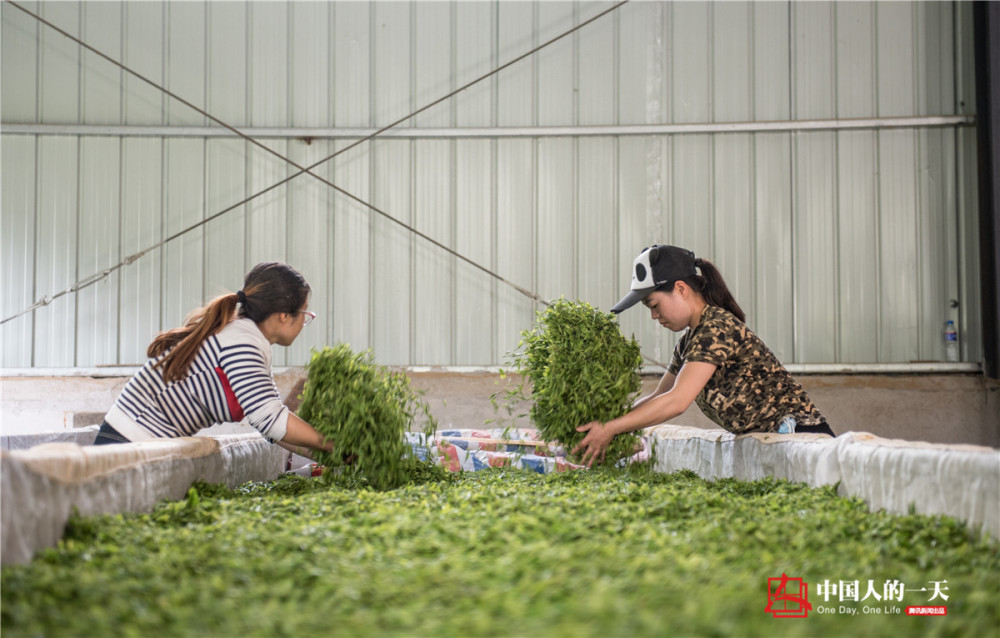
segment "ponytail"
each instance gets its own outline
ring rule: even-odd
[[[723,308],[735,316],[741,323],[745,323],[745,314],[729,290],[719,270],[708,259],[696,258],[694,263],[701,271],[701,275],[690,276],[684,280],[691,288],[700,293],[708,304]]]
[[[701,275],[697,274],[680,279],[688,286],[703,297],[707,304],[723,308],[735,316],[741,323],[745,323],[745,314],[729,290],[720,272],[710,261],[700,258],[694,258],[694,265],[701,270]],[[673,291],[675,282],[671,281],[657,288],[669,293]]]
[[[147,357],[154,358],[167,353],[156,365],[162,367],[164,380],[168,383],[180,380],[184,377],[205,339],[221,331],[235,315],[238,299],[237,294],[233,293],[218,297],[209,303],[207,307],[197,309],[189,315],[184,325],[161,333],[152,341],[147,350]]]
[[[275,313],[296,313],[304,307],[310,293],[310,286],[298,272],[286,264],[272,262],[258,264],[246,276],[242,290],[218,297],[205,306],[191,313],[183,326],[160,333],[147,348],[147,357],[154,358],[166,354],[156,365],[163,368],[163,379],[168,383],[183,379],[205,340],[221,331],[227,324],[238,316],[249,319],[259,324]]]

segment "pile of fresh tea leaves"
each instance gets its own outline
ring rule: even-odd
[[[586,302],[561,299],[540,312],[535,327],[522,332],[521,347],[510,356],[515,369],[530,386],[530,417],[544,440],[561,442],[570,450],[585,437],[575,428],[593,421],[609,421],[627,412],[641,385],[639,372],[642,360],[639,346],[634,337],[630,340],[624,337],[613,315],[599,310]],[[634,452],[636,442],[635,435],[616,436],[607,452],[606,463],[611,463]],[[510,397],[516,400],[525,399],[523,386]]]
[[[2,568],[0,626],[4,638],[27,636],[209,636],[222,638],[288,636],[795,636],[995,636],[1000,622],[1000,546],[948,517],[871,513],[863,500],[839,498],[834,487],[815,488],[773,479],[704,481],[688,471],[670,475],[640,472],[632,465],[629,472],[607,469],[546,474],[506,469],[464,473],[384,491],[340,487],[336,474],[315,479],[290,476],[272,484],[255,484],[228,491],[196,487],[185,500],[161,503],[153,512],[72,520],[59,547],[40,553],[31,564]],[[806,582],[812,609],[806,618],[778,618],[767,612],[769,579],[786,575]],[[904,608],[928,604],[947,606],[947,616],[909,617]],[[943,584],[947,600],[934,597],[935,583]]]
[[[420,429],[429,434],[436,430],[436,422],[430,412],[427,404],[411,386],[407,376],[376,364],[370,351],[355,354],[346,343],[313,352],[298,414],[335,445],[333,454],[316,453],[315,460],[328,467],[340,467],[339,472],[361,478],[377,489],[390,489],[405,483],[414,466],[425,462],[414,457],[405,437],[406,432]],[[350,465],[343,465],[345,459],[351,459]]]

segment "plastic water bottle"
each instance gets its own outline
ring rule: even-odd
[[[957,331],[953,320],[948,320],[944,332],[945,356],[947,362],[957,362],[959,359],[959,352]]]

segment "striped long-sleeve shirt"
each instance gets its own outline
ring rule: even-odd
[[[169,384],[164,381],[161,368],[155,365],[162,357],[151,359],[130,380],[104,420],[131,441],[194,435],[201,429],[217,423],[238,422],[246,418],[250,425],[274,442],[285,437],[289,410],[282,403],[271,372],[271,345],[252,320],[244,318],[233,321],[217,334],[205,340],[184,379]]]

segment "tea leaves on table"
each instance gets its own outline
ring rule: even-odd
[[[986,636],[999,625],[1000,548],[949,517],[871,513],[863,501],[838,497],[833,487],[814,488],[777,479],[706,481],[689,472],[664,475],[631,467],[629,472],[607,469],[544,475],[508,469],[457,474],[389,490],[340,486],[332,475],[314,479],[292,476],[230,490],[199,484],[192,487],[199,497],[161,503],[153,512],[77,519],[59,547],[41,553],[30,565],[3,567],[1,625],[4,636],[175,636],[426,635],[430,636],[869,635]],[[810,582],[810,599],[817,605],[816,582],[900,580],[913,590],[947,579],[947,617],[812,615],[806,619],[776,619],[765,613],[767,579],[784,573]],[[908,591],[903,605],[926,604],[927,593]],[[868,602],[835,602],[859,610]]]

